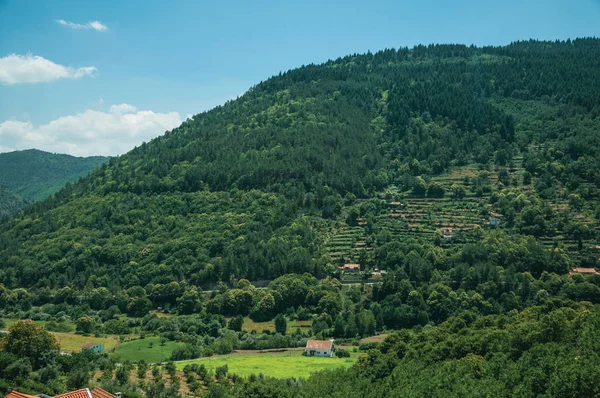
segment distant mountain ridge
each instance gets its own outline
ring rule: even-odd
[[[105,163],[110,158],[101,156],[85,157],[76,157],[71,155],[50,153],[35,149],[28,150],[0,153],[0,216],[13,215],[19,212],[30,203],[45,199],[62,188],[69,182],[73,182]]]

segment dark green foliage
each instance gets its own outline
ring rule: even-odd
[[[230,319],[228,326],[228,328],[234,331],[238,331],[238,332],[242,330],[243,322],[244,321],[243,316],[239,315]]]
[[[0,217],[13,215],[18,213],[27,205],[39,200],[43,200],[52,194],[56,193],[68,183],[72,183],[81,177],[85,176],[108,160],[108,158],[99,156],[83,158],[66,155],[50,153],[32,149],[33,150],[17,151],[0,154]]]
[[[218,366],[215,370],[215,377],[218,379],[223,379],[227,376],[228,372],[228,366],[226,365],[222,365],[224,366]]]
[[[12,192],[5,186],[0,186],[0,219],[20,213],[23,209],[27,206],[28,202],[16,194]]]
[[[275,325],[275,331],[278,333],[285,335],[287,330],[287,321],[284,315],[283,314],[279,314],[275,317],[274,321]]]
[[[350,357],[350,354],[348,350],[344,349],[336,349],[335,352],[335,356],[339,358],[343,358]]]
[[[420,196],[439,197],[445,194],[443,186],[426,183],[422,178],[468,162],[506,162],[518,148],[513,112],[498,99],[562,98],[571,113],[594,112],[598,104],[590,90],[598,84],[593,77],[597,40],[579,40],[568,43],[522,42],[503,47],[428,46],[349,56],[320,65],[310,65],[288,72],[257,85],[239,99],[196,116],[161,137],[103,165],[99,170],[39,205],[20,218],[5,223],[0,246],[0,280],[10,286],[45,286],[57,288],[70,284],[82,289],[94,275],[94,285],[118,288],[136,285],[165,284],[183,279],[196,285],[237,277],[267,280],[290,272],[323,274],[317,224],[301,213],[327,218],[339,218],[346,194],[363,199],[393,183]],[[593,135],[588,135],[585,148],[575,140],[565,138],[562,153],[577,162],[583,162],[582,155],[595,160]],[[528,213],[519,231],[540,236],[549,230],[540,218]],[[149,308],[146,299],[132,301],[129,312],[141,315]],[[552,177],[536,179],[536,189],[542,193],[551,189]],[[181,312],[196,312],[194,299],[179,303]],[[527,157],[529,173],[540,175],[539,162]],[[490,186],[476,181],[474,189],[482,195],[490,191]],[[593,182],[597,176],[576,171],[583,181]],[[465,194],[458,188],[454,195],[459,198]],[[562,79],[548,78],[566,72]]]

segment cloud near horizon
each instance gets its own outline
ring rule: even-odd
[[[162,134],[166,131],[181,125],[182,121],[178,112],[158,113],[147,110],[139,110],[130,104],[118,104],[110,107],[108,112],[89,110],[73,115],[61,117],[46,124],[35,126],[29,121],[6,121],[0,124],[0,152],[33,148],[58,153],[64,153],[76,156],[89,156],[96,155],[113,156],[122,154]]]
[[[86,30],[90,30],[90,29],[98,31],[108,31],[108,27],[99,21],[91,21],[84,24],[75,23],[67,20],[59,19],[55,21],[61,25],[66,26],[73,29]]]
[[[19,55],[13,53],[0,59],[0,83],[10,85],[14,84],[51,82],[60,79],[79,79],[86,76],[93,77],[97,76],[98,70],[95,66],[91,66],[76,68],[61,65],[53,62],[40,56],[35,56],[31,54]]]

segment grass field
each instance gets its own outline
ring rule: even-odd
[[[243,324],[243,330],[250,333],[254,330],[259,333],[261,333],[265,330],[270,330],[268,331],[275,332],[275,327],[274,320],[267,321],[263,322],[256,322],[251,319],[246,317]],[[301,330],[305,330],[310,329],[311,325],[311,321],[288,321],[287,333],[292,333],[295,329],[300,328]]]
[[[85,336],[68,333],[64,333],[50,332],[55,336],[59,342],[62,351],[73,352],[80,351],[82,345],[88,342],[92,342],[96,343],[103,344],[106,352],[113,348],[117,346],[119,342],[118,336],[110,336],[97,338],[93,336]]]
[[[152,363],[168,360],[173,350],[179,347],[183,347],[184,343],[168,341],[164,346],[160,346],[160,337],[147,337],[144,339],[140,339],[123,342],[115,349],[114,354],[119,356],[119,361],[124,361],[128,360],[133,361],[138,361],[143,359],[147,362]]]
[[[245,377],[251,374],[257,375],[261,373],[266,376],[278,378],[299,377],[307,378],[311,374],[318,371],[329,369],[348,368],[355,362],[358,357],[359,353],[351,353],[351,358],[336,358],[306,357],[301,355],[302,351],[294,351],[290,352],[266,353],[235,354],[226,356],[212,357],[176,363],[178,370],[182,370],[185,365],[195,363],[205,365],[208,370],[214,371],[217,366],[228,365],[229,372]]]

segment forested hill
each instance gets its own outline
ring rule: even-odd
[[[453,248],[440,244],[438,235],[403,233],[420,230],[408,221],[395,227],[386,215],[388,202],[414,198],[445,198],[467,207],[478,220],[496,210],[503,218],[505,227],[541,250],[536,263],[523,265],[537,277],[544,270],[566,273],[569,266],[596,261],[585,252],[586,242],[596,237],[593,227],[600,180],[597,127],[600,108],[600,39],[581,39],[564,42],[520,42],[500,47],[468,47],[461,45],[436,45],[351,55],[318,65],[306,65],[259,83],[240,98],[196,116],[158,138],[108,162],[92,174],[3,224],[0,229],[0,281],[7,287],[59,288],[68,285],[81,289],[105,286],[114,291],[133,286],[149,286],[173,282],[200,285],[220,280],[228,282],[237,278],[266,279],[293,272],[323,276],[333,271],[344,255],[330,247],[340,232],[350,227],[370,250],[359,260],[367,266],[409,269],[404,256],[414,252],[430,271],[436,260],[425,257],[426,248],[437,246],[438,256],[451,255]],[[581,253],[567,260],[566,248],[547,249],[540,240],[557,235],[579,240]],[[551,205],[569,199],[584,218],[581,225],[574,226]],[[472,241],[485,233],[475,221],[466,224],[464,241]],[[478,172],[466,177],[439,178],[469,168]],[[432,273],[410,274],[410,278],[429,278]]]
[[[55,154],[33,149],[0,154],[0,184],[4,193],[0,197],[0,216],[16,214],[26,205],[35,201],[43,200],[60,190],[67,183],[76,181],[80,177],[84,176],[108,160],[108,158],[99,156],[82,158],[63,154]]]
[[[19,213],[26,206],[26,202],[20,197],[13,193],[6,187],[0,186],[0,218],[11,215]]]

